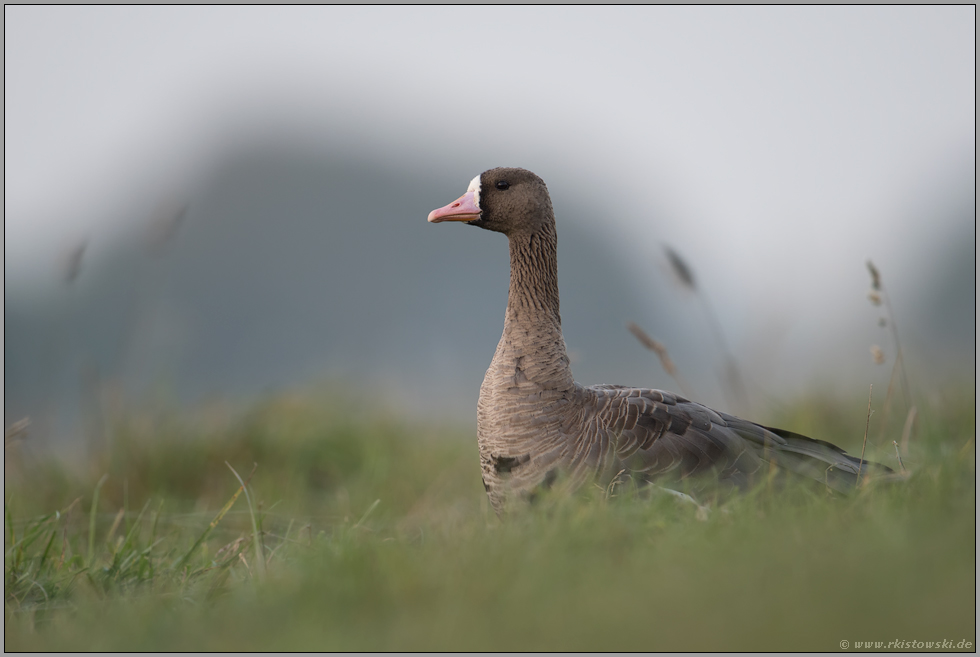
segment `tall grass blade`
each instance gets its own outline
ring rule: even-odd
[[[261,537],[258,527],[252,502],[248,492],[246,484],[232,466],[226,461],[224,462],[241,484],[241,488],[245,493],[251,519],[253,530],[253,543],[255,544],[256,562],[256,567],[259,577],[264,576],[265,564],[263,553]],[[252,473],[254,474],[257,464],[254,463]],[[252,475],[250,473],[249,481]]]
[[[231,508],[245,487],[247,481],[240,486],[204,531],[198,538],[193,545],[174,566],[174,571],[179,571],[187,562],[195,551],[207,537]],[[252,474],[254,474],[255,468],[253,468]],[[252,475],[250,473],[249,482]]]

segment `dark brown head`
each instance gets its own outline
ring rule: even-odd
[[[503,233],[509,236],[520,233],[534,233],[545,226],[554,226],[554,217],[550,197],[544,181],[533,173],[522,168],[497,168],[486,171],[472,180],[465,194],[455,201],[429,213],[428,222],[459,221],[490,230]]]

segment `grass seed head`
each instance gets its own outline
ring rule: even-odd
[[[693,290],[696,289],[696,285],[692,270],[676,251],[665,245],[665,252],[672,269],[679,280],[684,286]]]
[[[877,291],[877,290],[881,290],[881,278],[880,273],[871,260],[867,260],[867,267],[872,278],[872,288]]]

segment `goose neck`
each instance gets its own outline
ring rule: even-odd
[[[553,226],[538,231],[513,235],[509,239],[511,268],[507,312],[507,322],[532,323],[552,323],[560,332],[560,312],[557,276],[557,241]]]

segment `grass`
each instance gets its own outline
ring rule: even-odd
[[[584,490],[570,498],[546,498],[500,522],[486,507],[474,437],[461,430],[412,425],[395,417],[373,418],[355,405],[331,406],[313,398],[285,397],[265,402],[238,416],[213,411],[182,419],[175,414],[132,415],[115,423],[104,451],[71,464],[7,448],[4,509],[5,649],[15,651],[252,650],[838,650],[841,641],[969,641],[975,648],[975,406],[972,388],[967,395],[949,394],[922,408],[906,462],[908,481],[867,486],[849,498],[808,486],[762,487],[742,496],[707,499],[709,514],[671,495],[619,486],[612,491]],[[860,449],[866,400],[857,395],[846,403],[818,397],[784,408],[771,423],[822,437],[846,434],[850,452]],[[876,447],[873,417],[869,455],[895,466],[891,437]]]

